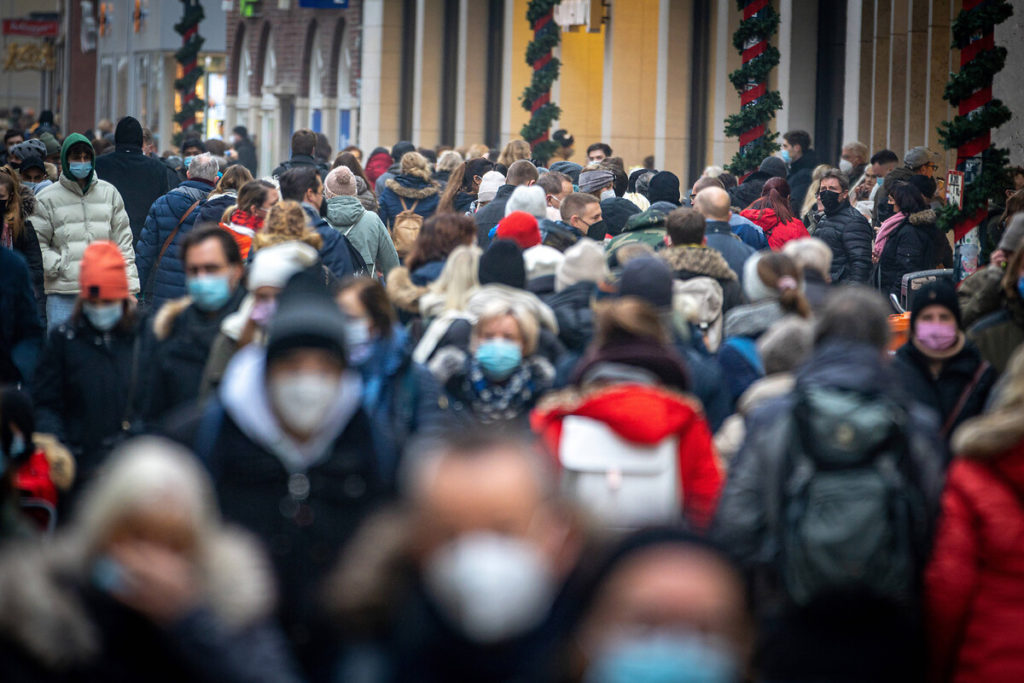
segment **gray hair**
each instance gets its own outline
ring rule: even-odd
[[[761,356],[766,375],[792,371],[809,356],[813,348],[814,329],[812,323],[795,315],[790,315],[783,318],[773,325],[757,340],[756,347]]]
[[[821,239],[813,237],[806,237],[788,241],[783,247],[782,253],[792,259],[801,270],[813,270],[827,280],[829,279],[833,255],[831,248]]]
[[[842,341],[868,344],[880,350],[885,350],[890,338],[890,330],[888,317],[892,311],[880,294],[865,286],[855,285],[837,288],[828,299],[816,322],[815,329],[815,345],[819,346],[830,341]]]
[[[461,156],[458,152],[451,150],[447,150],[442,152],[437,161],[435,166],[437,171],[453,171],[461,164],[463,160]]]
[[[191,162],[187,171],[188,178],[195,178],[215,182],[219,171],[219,165],[217,159],[207,152],[194,157]]]

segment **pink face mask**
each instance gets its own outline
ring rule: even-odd
[[[268,299],[255,303],[249,318],[261,328],[265,328],[267,324],[272,317],[276,310],[276,300],[272,299]]]
[[[921,345],[928,349],[935,351],[941,351],[950,348],[956,341],[958,334],[958,329],[955,323],[935,322],[929,322],[921,321],[916,324],[916,338]]]

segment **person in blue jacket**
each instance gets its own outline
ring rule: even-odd
[[[349,276],[364,274],[365,264],[359,253],[346,237],[332,227],[320,213],[324,201],[324,186],[317,168],[310,166],[299,166],[286,171],[279,178],[281,199],[299,202],[308,216],[311,226],[322,237],[322,245],[319,251],[322,263],[336,278],[341,279]]]

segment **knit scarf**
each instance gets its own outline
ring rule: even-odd
[[[503,384],[495,384],[486,377],[480,365],[475,358],[470,358],[467,376],[465,380],[472,412],[481,423],[488,424],[511,421],[527,412],[537,393],[533,374],[528,363],[522,363]]]
[[[897,213],[882,223],[879,231],[876,237],[874,246],[872,251],[873,261],[877,263],[888,239],[898,226],[906,219],[906,215],[902,211]]]
[[[262,229],[264,221],[258,215],[244,211],[239,209],[233,212],[230,217],[230,223],[234,226],[246,228],[253,231],[254,233],[258,232]]]

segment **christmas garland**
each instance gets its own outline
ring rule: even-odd
[[[520,135],[531,144],[534,158],[542,163],[546,163],[558,148],[558,144],[549,139],[549,130],[552,124],[561,114],[560,108],[550,101],[550,88],[559,75],[560,62],[551,52],[560,43],[560,30],[553,17],[553,10],[560,0],[530,0],[527,11],[527,19],[531,25],[534,35],[526,50],[526,61],[533,69],[531,83],[524,90],[520,98],[523,108],[531,113],[531,119],[521,128]]]
[[[968,159],[980,157],[980,170],[963,188],[963,207],[948,205],[940,208],[937,224],[944,230],[953,230],[958,241],[985,218],[990,200],[1001,201],[1010,180],[1007,168],[1009,160],[1009,152],[991,145],[991,131],[1009,121],[1013,114],[1000,100],[992,98],[992,84],[995,76],[1005,65],[1007,50],[994,45],[994,27],[1012,15],[1012,6],[1005,0],[965,0],[963,9],[956,18],[952,28],[954,46],[961,49],[961,68],[958,74],[952,74],[942,97],[960,110],[952,121],[943,121],[937,130],[944,149],[957,149],[957,170],[966,171]]]
[[[188,133],[199,132],[196,122],[196,115],[204,110],[205,102],[196,95],[196,85],[205,72],[198,60],[199,52],[205,41],[198,33],[198,25],[205,17],[202,5],[196,0],[181,0],[185,6],[183,17],[174,27],[175,32],[182,36],[183,44],[175,53],[175,58],[182,68],[183,76],[175,80],[174,87],[181,94],[181,109],[173,115],[174,120],[181,128],[181,132],[175,135],[175,144],[179,144]]]
[[[779,91],[768,90],[767,81],[772,70],[780,63],[780,52],[769,42],[778,29],[780,17],[768,0],[738,0],[737,5],[744,17],[733,37],[733,45],[741,54],[744,65],[730,74],[729,79],[740,95],[741,111],[726,118],[725,131],[727,136],[739,138],[740,147],[726,169],[734,175],[741,177],[758,168],[763,159],[775,153],[780,148],[775,139],[777,134],[771,131],[768,124],[783,103]]]

